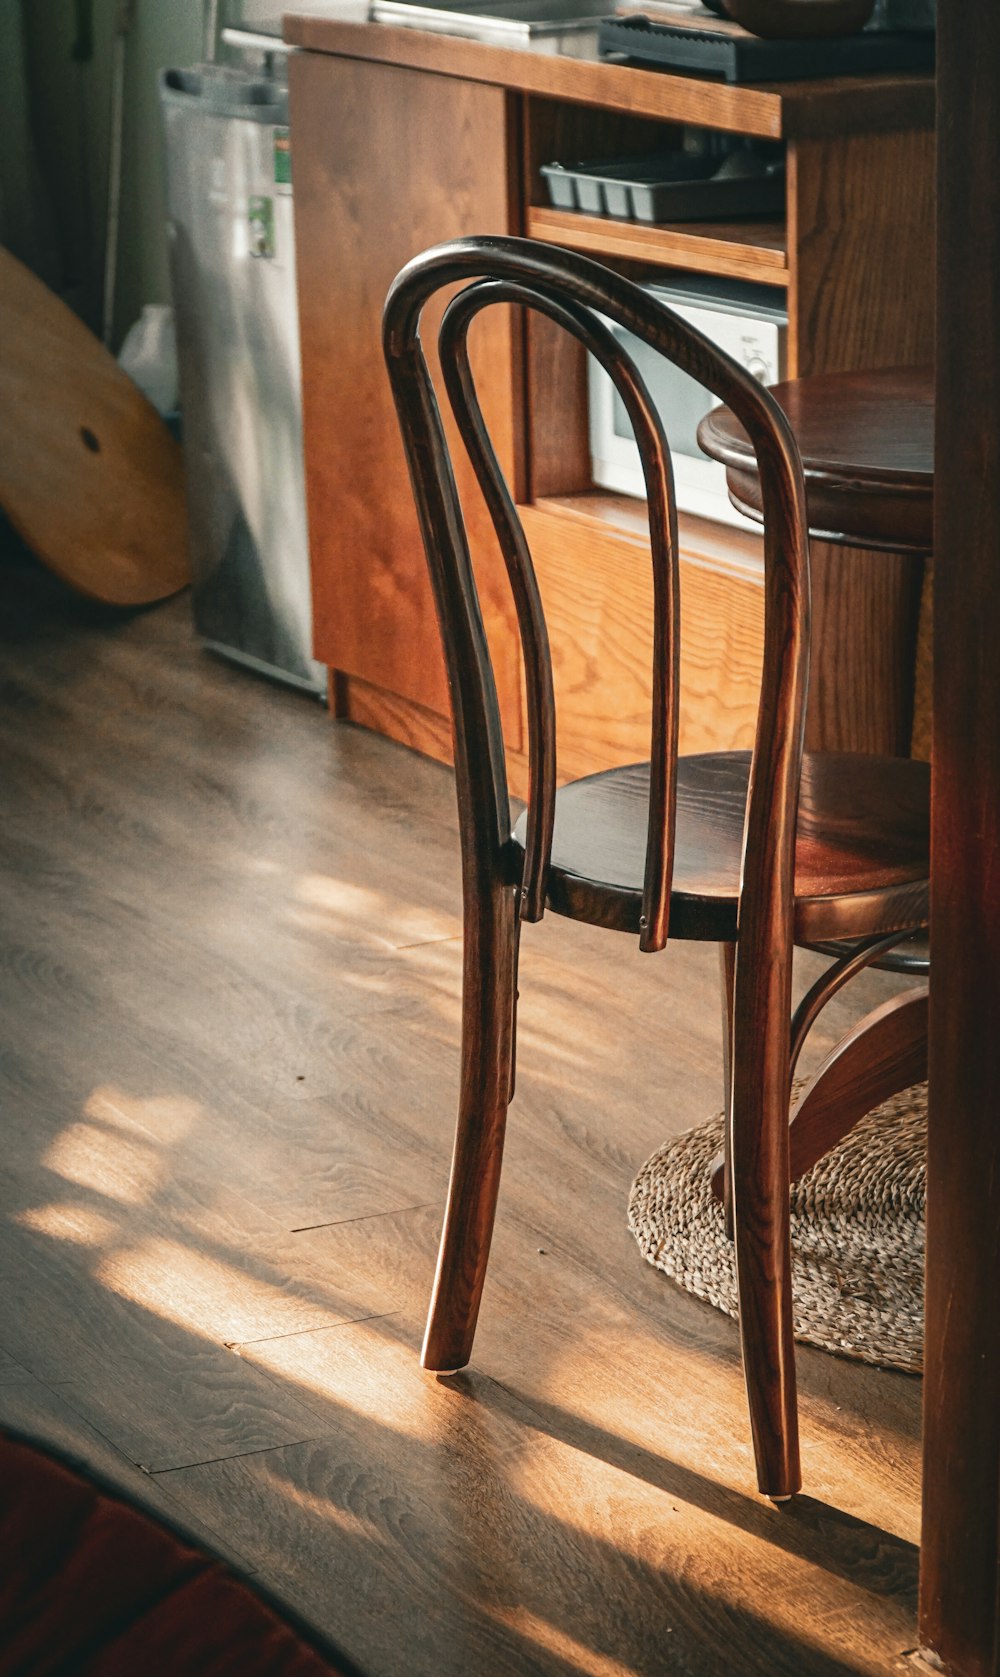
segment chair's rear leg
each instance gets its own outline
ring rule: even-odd
[[[729,1239],[734,1238],[733,1201],[730,1150],[731,1140],[732,1058],[734,981],[736,945],[732,943],[719,944],[722,1014],[723,1058],[723,1186],[722,1197],[725,1214],[726,1233]]]
[[[510,1073],[508,1088],[508,1105],[513,1101],[516,1087],[517,1045],[517,1017],[519,996],[518,963],[521,919],[519,913],[515,914],[513,964],[513,976],[511,988],[511,1036],[509,1053]]]
[[[789,1214],[789,1142],[788,1119],[790,1090],[788,1010],[769,988],[774,976],[767,962],[737,962],[733,1046],[733,1101],[731,1117],[731,1161],[738,1298],[743,1359],[759,1488],[768,1497],[781,1501],[795,1494],[801,1487],[793,1332]]]
[[[437,1372],[454,1372],[468,1363],[471,1353],[491,1241],[500,1176],[506,1115],[511,1090],[513,1026],[518,944],[515,894],[510,887],[497,884],[477,915],[466,919],[463,982],[462,1059],[458,1122],[443,1230],[422,1355],[423,1366]]]

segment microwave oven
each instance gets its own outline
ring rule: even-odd
[[[740,527],[760,530],[734,508],[728,497],[724,466],[707,458],[696,441],[699,420],[719,403],[717,398],[653,349],[612,322],[604,321],[632,358],[662,418],[671,453],[677,509]],[[779,381],[786,375],[787,308],[770,287],[710,278],[686,278],[675,283],[650,285],[646,289],[768,385]],[[588,399],[592,477],[596,486],[644,498],[646,493],[638,451],[626,412],[612,381],[593,357],[588,356]]]

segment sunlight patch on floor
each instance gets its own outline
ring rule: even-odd
[[[138,1245],[106,1255],[95,1268],[95,1279],[119,1296],[144,1307],[179,1326],[233,1341],[260,1333],[312,1330],[340,1324],[345,1312],[327,1309],[321,1302],[271,1284],[244,1270],[167,1238],[151,1238]]]
[[[95,1088],[84,1108],[85,1116],[131,1136],[139,1129],[157,1145],[175,1144],[197,1128],[211,1119],[211,1114],[199,1102],[187,1097],[173,1095],[140,1097],[129,1095],[113,1086]]]
[[[83,1246],[101,1246],[115,1239],[115,1226],[111,1219],[96,1209],[67,1203],[30,1208],[15,1214],[11,1220],[23,1227],[56,1240]]]
[[[79,1188],[90,1189],[120,1204],[142,1205],[148,1201],[163,1180],[164,1162],[146,1139],[84,1119],[69,1125],[51,1145],[42,1159],[43,1165],[55,1175]]]
[[[414,1346],[396,1337],[392,1315],[367,1322],[357,1321],[335,1325],[335,1331],[292,1335],[248,1346],[246,1358],[274,1379],[289,1382],[308,1401],[311,1394],[372,1422],[378,1427],[425,1442],[433,1439],[448,1422],[449,1396],[439,1382],[420,1367]]]
[[[334,931],[348,925],[392,949],[453,939],[461,928],[455,916],[419,903],[401,901],[398,895],[387,897],[382,891],[324,874],[307,873],[300,876],[293,896],[300,907],[292,912],[293,923]],[[377,871],[378,857],[369,857],[369,864]]]
[[[624,1664],[612,1656],[590,1648],[579,1642],[567,1632],[543,1620],[526,1608],[520,1607],[509,1611],[487,1608],[491,1616],[511,1629],[526,1641],[549,1654],[557,1656],[567,1666],[585,1677],[634,1677],[635,1666]],[[668,1670],[669,1650],[664,1648],[664,1670]]]

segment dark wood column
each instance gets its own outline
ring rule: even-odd
[[[1000,1644],[997,1626],[1000,1483],[1000,6],[968,0],[938,0],[938,332],[933,829],[933,967],[931,1008],[925,1465],[920,1627],[922,1645],[935,1651],[953,1677],[998,1677]]]

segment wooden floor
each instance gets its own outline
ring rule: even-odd
[[[420,1372],[417,1352],[446,1178],[457,1083],[460,922],[453,792],[446,770],[328,716],[319,705],[220,662],[192,645],[187,599],[129,618],[81,608],[16,558],[0,574],[0,1106],[0,1419],[71,1450],[228,1555],[348,1651],[372,1677],[658,1677],[824,1677],[906,1671],[914,1642],[920,1382],[801,1351],[805,1494],[782,1513],[755,1495],[734,1326],[643,1264],[624,1224],[633,1173],[660,1140],[718,1108],[716,950],[684,946],[642,958],[627,940],[550,919],[524,935],[519,1074],[498,1227],[473,1370],[446,1384]],[[856,1007],[885,992],[872,975]]]

